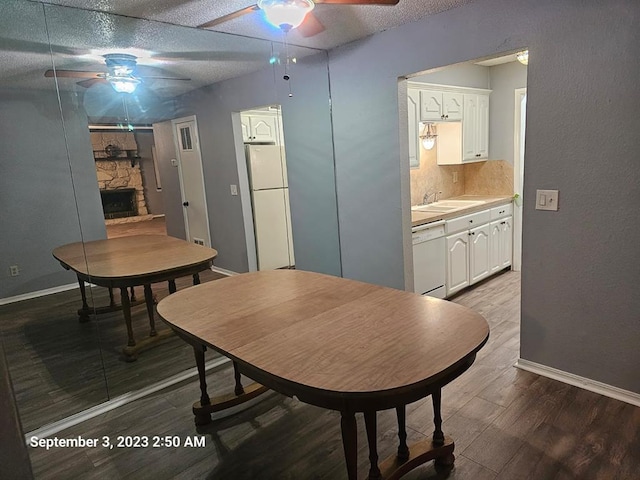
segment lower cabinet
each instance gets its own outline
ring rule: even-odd
[[[478,212],[474,214],[447,220],[446,229],[449,234],[446,238],[446,293],[447,297],[511,265],[512,249],[512,216],[501,217],[493,221],[488,221],[492,217],[511,213],[504,207],[498,207],[491,215],[489,210]]]
[[[494,273],[511,265],[512,259],[512,216],[491,222],[491,236],[490,273]]]
[[[446,286],[446,294],[448,296],[470,285],[469,280],[469,235],[468,230],[460,233],[446,237],[446,246],[447,250],[446,263],[447,267]]]

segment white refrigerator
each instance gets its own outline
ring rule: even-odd
[[[258,270],[267,270],[290,267],[295,265],[294,258],[286,165],[286,161],[283,147],[272,145],[246,145],[246,154],[252,203]]]

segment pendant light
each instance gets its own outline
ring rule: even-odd
[[[432,123],[425,123],[424,127],[421,135],[419,135],[423,146],[426,150],[431,150],[435,145],[437,135],[435,132],[435,128]]]
[[[526,50],[516,53],[516,57],[518,61],[522,64],[526,66],[528,65],[528,58],[529,54],[528,50]]]

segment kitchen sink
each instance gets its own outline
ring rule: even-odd
[[[430,204],[426,205],[412,206],[412,211],[428,212],[439,213],[444,213],[454,211],[458,209],[463,207]]]
[[[452,212],[485,203],[484,201],[480,200],[441,200],[441,201],[430,203],[430,204],[414,206],[411,207],[412,211],[415,211],[431,213],[443,213]]]
[[[464,208],[479,205],[485,203],[484,201],[480,200],[442,200],[428,205],[436,207],[443,206],[450,206]]]

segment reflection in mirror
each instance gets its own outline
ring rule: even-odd
[[[239,162],[238,170],[240,189],[250,201],[243,204],[243,210],[249,267],[250,271],[296,267],[292,232],[285,144],[283,130],[280,104],[266,107],[250,109],[240,112],[240,121],[244,150],[237,153]]]
[[[154,303],[175,289],[250,270],[243,213],[244,194],[232,195],[231,185],[240,185],[236,152],[244,151],[237,113],[261,105],[281,105],[291,203],[291,238],[295,238],[296,268],[340,275],[340,265],[327,62],[326,53],[290,45],[286,57],[282,44],[64,7],[17,1],[3,3],[2,54],[16,70],[4,69],[3,102],[17,113],[3,119],[1,133],[14,158],[29,158],[3,166],[3,194],[10,195],[6,203],[21,205],[5,222],[15,234],[7,251],[6,265],[38,265],[21,269],[19,288],[9,288],[0,299],[70,285],[65,304],[52,295],[36,298],[46,320],[64,334],[44,327],[14,350],[28,350],[39,341],[54,359],[41,386],[31,378],[15,387],[21,394],[21,412],[36,410],[42,403],[36,396],[66,388],[65,396],[82,400],[71,407],[31,418],[24,425],[27,431],[110,399],[175,378],[194,366],[193,352],[183,341],[164,333],[168,330],[155,314]],[[173,258],[166,241],[182,241],[177,261],[194,268],[165,271],[156,262]],[[74,255],[58,257],[79,276],[80,282],[51,257],[51,250],[78,242]],[[43,29],[38,39],[24,38],[33,18],[41,18],[44,10],[52,52]],[[89,367],[96,366],[107,387],[99,398],[85,393],[95,375]],[[211,254],[215,248],[214,272],[207,267],[212,258],[199,256],[195,264],[187,259],[186,247]],[[64,153],[65,176],[53,168],[58,149]],[[51,105],[29,97],[43,92],[51,94]],[[85,288],[86,304],[78,323],[78,310],[82,305],[80,284]],[[87,334],[99,331],[100,341],[81,343]],[[17,90],[25,99],[25,106],[10,104]],[[19,191],[14,187],[35,176],[37,180]],[[16,334],[3,327],[4,336],[14,342]],[[106,245],[120,253],[97,254]],[[68,361],[78,370],[69,374],[65,369]],[[285,64],[291,80],[282,79]],[[29,7],[40,14],[27,16]],[[64,336],[64,343],[48,341]],[[148,244],[149,234],[158,243]],[[55,394],[52,403],[64,400]],[[138,281],[120,281],[133,276]]]
[[[0,285],[0,326],[23,428],[26,432],[108,400],[99,344],[98,325],[94,323],[80,323],[76,312],[80,305],[76,277],[64,270],[52,255],[52,250],[63,244],[83,241],[79,212],[83,209],[82,198],[76,195],[69,148],[64,136],[77,133],[72,125],[64,125],[59,107],[74,99],[57,97],[55,82],[44,77],[44,72],[53,67],[42,6],[37,3],[10,1],[0,4],[0,62],[3,66],[0,76],[0,137],[3,149],[0,180],[2,239],[2,261],[3,279]],[[78,263],[84,263],[84,254],[79,250]]]

